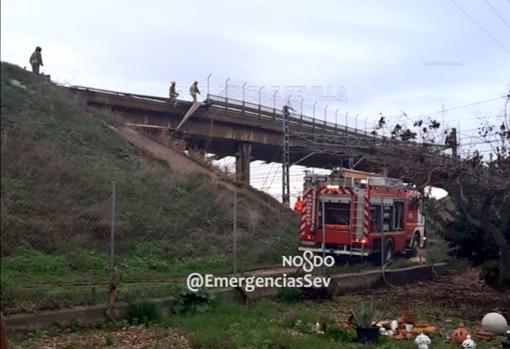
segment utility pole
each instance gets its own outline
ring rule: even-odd
[[[458,143],[457,138],[457,129],[452,127],[451,136],[452,154],[453,158],[457,158]]]
[[[289,137],[289,123],[290,113],[291,107],[287,105],[283,106],[282,129],[282,133],[283,137],[282,142],[282,203],[289,205],[290,203],[290,177],[289,173],[290,167],[290,160]]]
[[[233,222],[233,274],[237,276],[237,192],[235,189],[233,192],[233,218],[232,216]]]

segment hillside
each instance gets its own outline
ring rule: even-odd
[[[107,250],[109,226],[109,198],[113,182],[116,182],[117,230],[117,250],[120,256],[136,256],[142,259],[152,258],[162,263],[194,259],[219,258],[227,263],[231,252],[232,202],[232,190],[238,190],[239,255],[244,265],[249,266],[279,262],[282,254],[295,252],[297,220],[291,211],[274,204],[274,199],[248,188],[239,188],[185,155],[133,130],[127,129],[116,115],[87,107],[66,89],[10,64],[1,63],[1,227],[2,279],[7,271],[4,263],[35,250],[45,255],[62,257],[72,273],[77,268],[91,269],[87,262],[76,262],[77,256],[86,253],[104,256]]]

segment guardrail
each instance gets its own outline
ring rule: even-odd
[[[206,100],[212,102],[212,107],[225,110],[226,111],[237,112],[244,115],[256,117],[260,119],[271,120],[281,120],[283,117],[281,110],[240,100],[232,99],[215,95],[208,95]],[[296,125],[315,130],[328,131],[332,133],[347,133],[365,138],[382,139],[381,137],[360,129],[348,127],[347,125],[343,126],[336,123],[328,122],[325,120],[321,120],[301,114],[291,113],[291,117],[289,121],[290,125]]]

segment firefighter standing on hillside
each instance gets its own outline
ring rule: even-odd
[[[194,104],[195,103],[197,102],[197,94],[200,94],[200,92],[198,88],[198,81],[194,81],[190,88],[190,95],[192,96]]]
[[[32,67],[32,69],[33,73],[38,74],[39,74],[39,67],[44,65],[43,64],[41,52],[42,51],[41,47],[37,46],[35,50],[31,55],[29,61]]]
[[[180,94],[176,92],[176,82],[172,80],[171,85],[169,91],[169,101],[173,106],[175,109],[176,101],[176,100],[179,95]]]
[[[303,202],[300,195],[298,197],[294,205],[294,210],[296,213],[300,213],[302,211],[303,207]]]

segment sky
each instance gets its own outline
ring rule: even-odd
[[[166,96],[170,80],[175,80],[184,98],[191,81],[198,80],[202,93],[225,95],[227,78],[229,97],[242,99],[242,86],[245,82],[245,99],[255,103],[259,102],[269,106],[290,103],[299,112],[312,116],[320,118],[370,130],[381,114],[395,119],[405,113],[407,120],[425,117],[436,118],[446,127],[458,127],[464,152],[477,145],[476,130],[481,121],[501,122],[510,85],[510,0],[358,0],[324,1],[173,1],[169,0],[119,1],[1,0],[1,60],[28,67],[28,59],[35,46],[41,46],[44,62],[43,72],[59,83],[162,96]],[[252,185],[278,195],[281,187],[277,164],[254,162],[252,166]],[[296,167],[291,169],[293,197],[299,194],[303,168]],[[220,164],[231,165],[232,159],[227,159]]]

